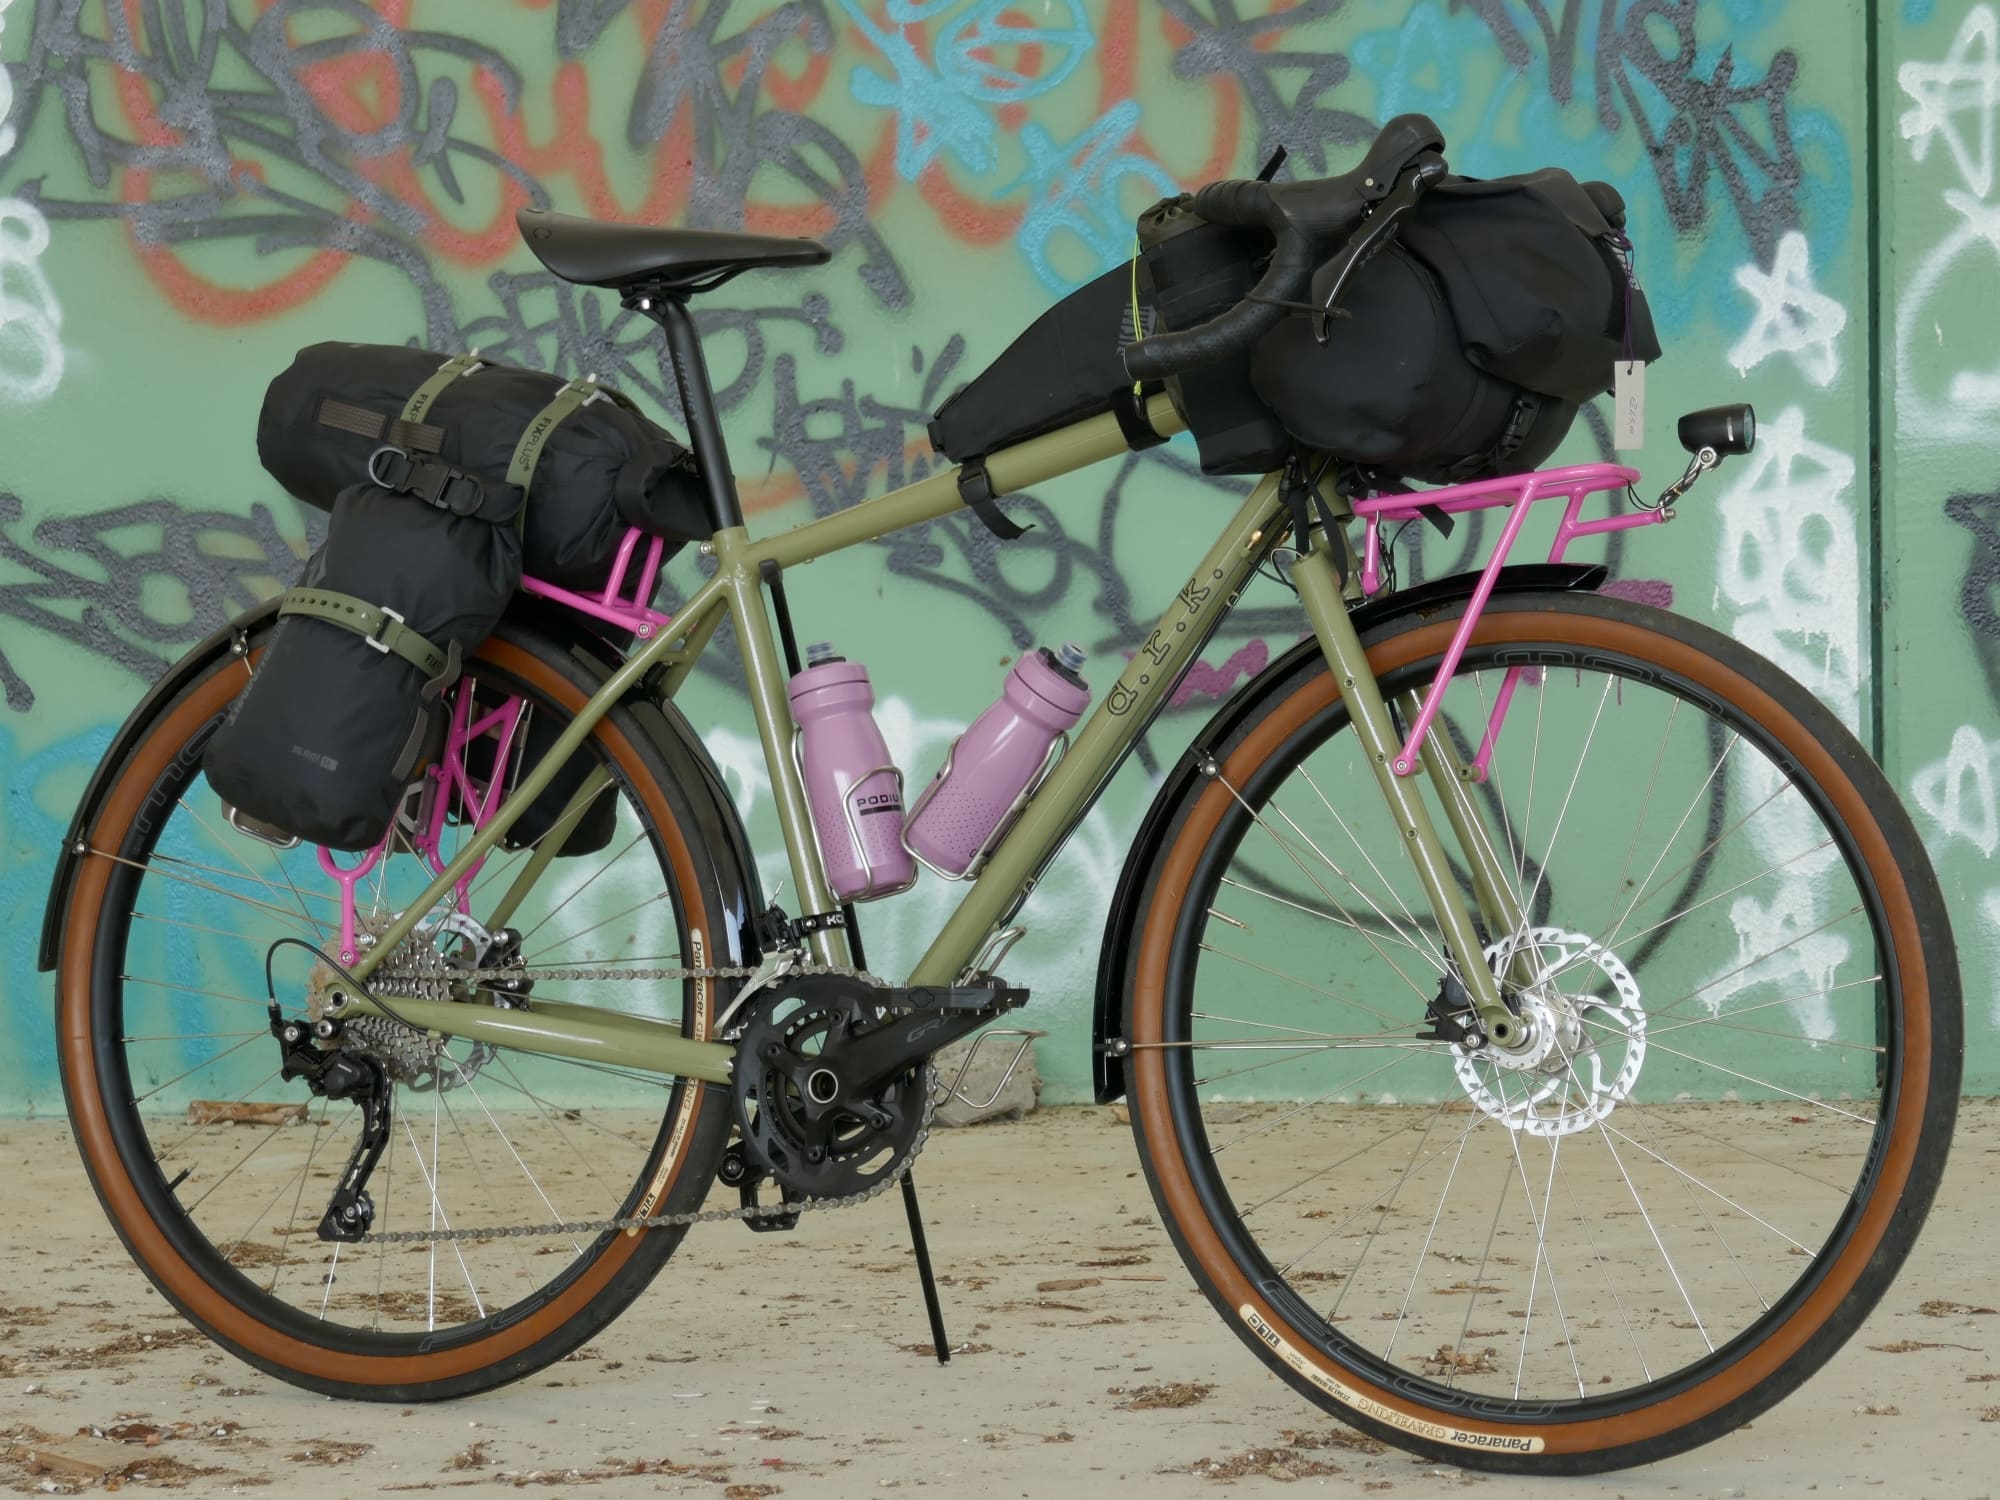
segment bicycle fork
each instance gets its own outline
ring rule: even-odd
[[[1520,930],[1522,914],[1446,738],[1436,733],[1425,737],[1422,777],[1398,777],[1391,766],[1402,745],[1350,614],[1327,549],[1338,542],[1324,540],[1294,561],[1289,574],[1348,708],[1351,720],[1442,933],[1482,1032],[1495,1046],[1512,1051],[1528,1045],[1530,1027],[1505,1004],[1420,788],[1426,778],[1435,788],[1471,869],[1475,894],[1489,926],[1502,935]]]

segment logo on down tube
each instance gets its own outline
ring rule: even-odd
[[[1540,1436],[1479,1433],[1417,1418],[1382,1403],[1329,1375],[1310,1362],[1247,1302],[1239,1307],[1239,1314],[1248,1327],[1291,1368],[1358,1413],[1428,1440],[1469,1448],[1529,1454],[1542,1452],[1545,1444]]]

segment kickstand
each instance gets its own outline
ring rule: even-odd
[[[940,1300],[933,1272],[924,1228],[919,1208],[913,1174],[906,1172],[901,1180],[902,1194],[907,1215],[912,1243],[933,1338],[933,1345],[939,1365],[950,1364],[950,1348],[944,1326]]]

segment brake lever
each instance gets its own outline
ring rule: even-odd
[[[1336,306],[1362,269],[1393,243],[1399,231],[1400,220],[1414,208],[1427,191],[1449,173],[1443,158],[1433,152],[1419,157],[1371,211],[1340,251],[1322,269],[1321,275],[1332,274],[1328,290],[1313,316],[1314,337],[1323,346],[1330,340],[1332,318],[1347,316]]]

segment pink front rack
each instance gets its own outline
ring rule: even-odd
[[[1410,776],[1417,771],[1424,742],[1440,708],[1445,690],[1459,664],[1533,503],[1565,496],[1568,502],[1549,551],[1548,562],[1561,563],[1568,544],[1577,538],[1664,522],[1672,514],[1666,509],[1645,510],[1585,521],[1579,516],[1585,498],[1599,492],[1625,490],[1639,479],[1638,471],[1615,464],[1592,464],[1524,474],[1418,493],[1379,496],[1355,501],[1352,510],[1366,525],[1360,582],[1363,593],[1372,596],[1382,585],[1380,526],[1382,522],[1415,519],[1423,508],[1452,513],[1508,506],[1511,512],[1406,739],[1391,766],[1397,775]],[[1472,780],[1485,781],[1500,729],[1523,669],[1510,667],[1498,693],[1480,747],[1467,771]]]

